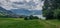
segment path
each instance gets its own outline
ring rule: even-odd
[[[55,24],[48,21],[43,20],[39,20],[40,24],[41,22],[45,27],[46,28],[60,28],[60,25]]]

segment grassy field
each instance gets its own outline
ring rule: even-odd
[[[46,20],[48,21],[44,20],[23,20],[23,18],[0,18],[0,28],[60,28],[60,21],[54,20]]]

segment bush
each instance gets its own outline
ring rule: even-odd
[[[31,21],[33,19],[33,15],[30,15],[29,18]]]
[[[33,19],[40,19],[36,16],[34,16]]]
[[[28,20],[26,16],[24,19],[24,20]]]

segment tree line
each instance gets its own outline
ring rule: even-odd
[[[43,16],[47,18],[45,19],[58,19],[59,21],[60,17],[60,0],[45,0],[43,8],[42,12],[43,10]]]

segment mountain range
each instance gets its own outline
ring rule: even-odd
[[[13,9],[9,10],[16,14],[19,15],[41,15],[42,13],[42,11],[40,10],[31,10],[22,8],[20,9]]]
[[[13,9],[9,11],[11,11],[15,14],[20,15],[30,15],[31,13],[32,12],[27,9],[20,8],[22,9]]]
[[[40,10],[30,10],[22,8],[18,9],[15,9],[7,10],[1,7],[0,8],[0,15],[15,15],[13,14],[20,15],[41,15],[42,13],[42,11]]]
[[[9,15],[13,14],[11,11],[7,10],[2,7],[0,7],[0,15],[6,16],[4,15]]]

